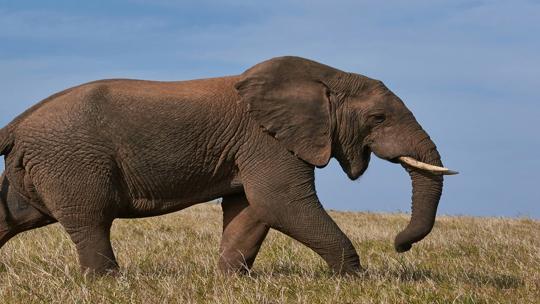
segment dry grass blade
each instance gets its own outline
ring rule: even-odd
[[[409,221],[407,215],[334,212],[330,213],[355,243],[364,265],[369,269],[358,278],[331,276],[320,258],[303,246],[278,233],[272,232],[265,243],[251,276],[225,277],[215,272],[221,228],[221,210],[213,205],[204,205],[159,218],[115,222],[112,234],[113,242],[122,270],[121,277],[90,280],[79,274],[74,247],[58,225],[24,234],[9,242],[0,252],[0,303],[7,303],[457,303],[540,303],[540,222],[528,219],[477,218],[459,217],[438,217],[436,226],[431,234],[406,254],[395,254],[392,245],[393,236]]]

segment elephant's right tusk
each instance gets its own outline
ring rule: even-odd
[[[405,156],[402,156],[398,158],[400,162],[401,162],[415,168],[432,172],[432,173],[436,173],[444,175],[454,175],[460,173],[456,171],[454,171],[444,167],[440,167],[421,162],[413,158]]]

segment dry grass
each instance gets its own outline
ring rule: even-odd
[[[119,278],[87,279],[79,273],[74,247],[58,224],[21,235],[7,243],[0,251],[0,303],[347,303],[540,303],[540,222],[528,219],[473,218],[465,217],[439,217],[432,235],[405,254],[396,254],[392,247],[393,236],[407,223],[407,215],[331,212],[333,216],[353,241],[359,252],[363,265],[368,267],[366,273],[357,278],[331,276],[320,258],[303,246],[278,233],[272,232],[263,246],[251,276],[223,277],[215,271],[221,226],[220,210],[217,206],[208,204],[159,218],[115,222],[112,234],[113,244],[123,273]]]

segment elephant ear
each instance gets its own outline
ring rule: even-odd
[[[339,71],[332,68],[306,59],[295,57],[280,57],[261,63],[246,71],[236,86],[242,101],[247,103],[249,115],[290,151],[303,160],[313,165],[321,167],[327,164],[331,156],[331,106],[329,98],[329,90],[322,80]]]

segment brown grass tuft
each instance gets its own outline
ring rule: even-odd
[[[271,233],[263,246],[251,276],[225,277],[216,272],[221,226],[221,212],[217,206],[206,204],[160,218],[116,221],[112,231],[113,244],[123,272],[118,278],[88,279],[80,274],[74,247],[62,229],[57,225],[23,234],[8,242],[0,251],[0,303],[326,303],[540,303],[540,222],[529,219],[480,218],[462,217],[438,217],[436,226],[430,235],[406,254],[395,254],[392,245],[393,236],[408,222],[408,216],[399,214],[386,214],[335,212],[330,213],[355,244],[363,264],[369,269],[360,277],[335,277],[329,274],[323,261],[306,247],[276,232]]]

